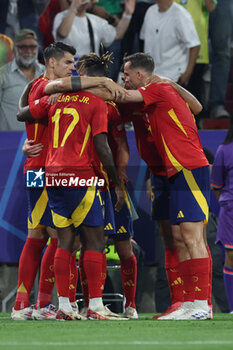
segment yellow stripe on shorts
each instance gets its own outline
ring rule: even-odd
[[[28,229],[32,229],[39,228],[38,226],[46,209],[48,202],[48,195],[45,187],[44,189],[36,203],[31,213],[31,217],[32,221],[31,222],[28,217],[28,221]]]
[[[204,214],[206,218],[205,217],[204,223],[206,224],[208,223],[209,211],[209,207],[205,197],[199,187],[191,171],[184,168],[182,170],[187,183],[192,193],[200,207]]]
[[[89,187],[84,197],[80,203],[77,207],[72,214],[72,221],[75,228],[79,226],[83,221],[87,215],[91,208],[95,199],[96,195],[96,186],[92,185],[94,186]]]
[[[52,216],[54,224],[56,227],[61,228],[67,227],[72,225],[73,223],[74,227],[78,227],[83,221],[92,207],[96,194],[96,187],[94,186],[90,186],[92,187],[88,187],[88,189],[85,195],[77,207],[73,212],[70,219],[63,216],[52,211]]]

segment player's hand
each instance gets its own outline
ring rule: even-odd
[[[117,197],[117,201],[115,205],[115,208],[114,209],[118,212],[119,212],[123,205],[125,201],[124,194],[123,190],[122,190],[121,186],[117,185],[115,187],[115,192]]]
[[[70,9],[77,12],[79,9],[83,4],[87,4],[88,2],[84,0],[72,0],[70,7]]]
[[[131,181],[128,177],[125,171],[126,170],[121,170],[119,167],[117,170],[120,181],[126,184],[129,182],[131,182]]]
[[[113,81],[112,79],[106,78],[104,85],[111,93],[114,100],[123,100],[126,94],[127,90],[122,87],[118,84]]]
[[[56,93],[51,95],[50,95],[48,99],[48,104],[51,105],[55,104],[60,96],[63,94],[61,93]]]
[[[35,142],[34,140],[30,140],[26,139],[22,148],[22,151],[26,156],[31,158],[38,157],[44,146],[41,143],[35,144]]]
[[[179,77],[178,84],[180,84],[182,86],[187,86],[191,75],[187,72],[185,72]]]

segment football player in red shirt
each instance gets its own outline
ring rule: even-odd
[[[120,211],[114,213],[115,229],[111,231],[107,230],[109,221],[107,219],[105,231],[109,238],[113,238],[116,250],[120,258],[122,282],[126,300],[125,309],[125,316],[132,319],[137,319],[138,317],[136,309],[135,300],[137,276],[137,262],[132,247],[131,238],[133,235],[133,229],[132,214],[133,210],[129,200],[127,191],[124,189],[126,203]],[[123,184],[127,180],[126,169],[129,157],[129,151],[124,126],[119,110],[114,102],[107,102],[108,128],[108,140],[118,172]],[[103,55],[102,57],[98,57],[98,55],[92,53],[80,57],[77,63],[77,69],[80,75],[84,74],[88,76],[106,76],[108,73],[107,65],[111,55]],[[111,203],[108,203],[108,208],[107,212],[109,211],[111,206],[115,204],[116,200],[114,192],[114,185],[109,178],[109,184],[111,195]],[[108,190],[101,193],[104,197],[105,204],[107,202]],[[96,166],[101,174],[101,167],[97,162]],[[106,275],[106,271],[103,271],[103,275]]]
[[[62,43],[53,43],[45,51],[46,72],[44,76],[36,80],[30,93],[30,99],[31,101],[46,94],[46,87],[49,82],[54,79],[65,76],[70,76],[74,67],[74,57],[73,59],[74,49],[69,46]],[[34,255],[31,246],[32,241],[39,242],[31,239],[29,239],[24,249],[24,253],[21,258],[21,267],[20,271],[26,271],[24,266],[30,266],[31,273],[28,272],[19,278],[19,283],[26,275],[28,280],[27,290],[21,282],[19,285],[19,290],[16,298],[19,305],[16,305],[12,312],[12,319],[30,319],[32,316],[32,310],[29,306],[29,295],[35,278],[34,274],[37,269],[41,253],[46,243],[46,239],[42,240],[43,245],[32,245],[36,249],[41,251]],[[50,298],[54,282],[54,275],[53,268],[48,268],[53,266],[53,258],[56,248],[56,239],[53,238],[45,254],[42,264],[41,276],[39,288],[39,292],[37,305],[33,312],[33,318],[40,319],[54,318],[57,314],[50,303]],[[47,123],[45,119],[35,123],[27,123],[27,128],[29,141],[25,146],[29,155],[31,151],[31,158],[28,158],[25,165],[25,171],[32,169],[36,170],[44,167],[45,157],[47,153]],[[36,229],[37,225],[44,223],[45,216],[44,212],[46,207],[46,213],[50,218],[50,211],[48,206],[46,206],[47,200],[46,189],[43,192],[43,204],[41,212],[41,206],[36,205],[36,199],[40,198],[41,193],[38,193],[37,198],[31,198],[32,202],[32,209],[34,221],[30,223],[33,234],[39,235],[43,234],[47,236],[45,228],[40,226]],[[94,79],[83,78],[82,82],[84,87],[98,83],[98,79]],[[78,280],[75,255],[72,259],[72,275]],[[23,264],[23,261],[35,255],[39,258],[33,260],[36,264]],[[75,288],[70,288],[73,301],[72,307],[77,309],[75,299]],[[101,84],[107,83],[107,87],[112,81],[100,79]],[[23,302],[18,299],[27,297],[27,308]],[[36,216],[33,206],[40,210]],[[73,279],[71,282],[72,286],[76,286],[76,283]],[[39,157],[37,154],[43,149]],[[40,191],[33,189],[33,193]],[[43,221],[39,222],[40,220],[43,216]],[[25,94],[26,98],[27,103],[27,94]],[[55,229],[53,231],[55,236]],[[16,308],[19,306],[19,310]]]
[[[53,227],[51,212],[48,203],[48,198],[46,188],[35,188],[31,187],[27,188],[28,206],[28,236],[22,252],[19,263],[18,282],[18,287],[15,304],[10,317],[15,320],[36,319],[54,319],[56,316],[56,309],[51,303],[51,295],[54,284],[54,275],[53,264],[54,256],[57,246],[57,235],[56,231]],[[29,101],[33,101],[45,95],[45,87],[50,80],[67,76],[71,76],[74,65],[74,60],[75,48],[61,43],[56,43],[51,45],[45,50],[44,55],[46,66],[46,70],[43,76],[35,80],[30,91]],[[26,122],[26,130],[28,140],[24,146],[24,150],[31,156],[26,159],[24,166],[25,175],[29,170],[38,171],[44,169],[47,150],[48,137],[47,132],[47,121],[43,120],[35,123]],[[42,258],[40,279],[37,303],[34,309],[29,305],[29,298],[38,268],[42,252],[50,235],[51,241]],[[74,269],[77,269],[75,260]],[[73,271],[74,276],[76,271]]]
[[[174,83],[167,84],[159,83],[146,84],[153,73],[154,65],[152,58],[146,54],[138,53],[124,58],[124,77],[125,83],[135,90],[128,91],[125,102],[144,102],[145,112],[147,113],[155,145],[165,166],[170,188],[170,221],[172,225],[179,225],[181,237],[186,247],[182,252],[178,249],[180,263],[179,267],[184,284],[185,296],[184,302],[180,308],[170,315],[170,319],[210,319],[210,309],[207,302],[208,298],[209,268],[209,257],[203,235],[203,223],[208,220],[209,183],[208,162],[204,155],[193,116],[186,104],[187,102],[194,113],[199,113],[202,107],[193,95]]]

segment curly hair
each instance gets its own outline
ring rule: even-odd
[[[81,74],[85,74],[89,76],[107,76],[109,75],[108,70],[108,65],[109,63],[113,63],[112,59],[113,53],[106,52],[99,57],[96,53],[91,53],[81,56],[77,62],[76,68],[78,73]]]

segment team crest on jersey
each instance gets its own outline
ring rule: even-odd
[[[41,169],[39,170],[28,170],[26,174],[26,187],[37,188],[45,187],[44,186],[44,176],[45,172]]]

